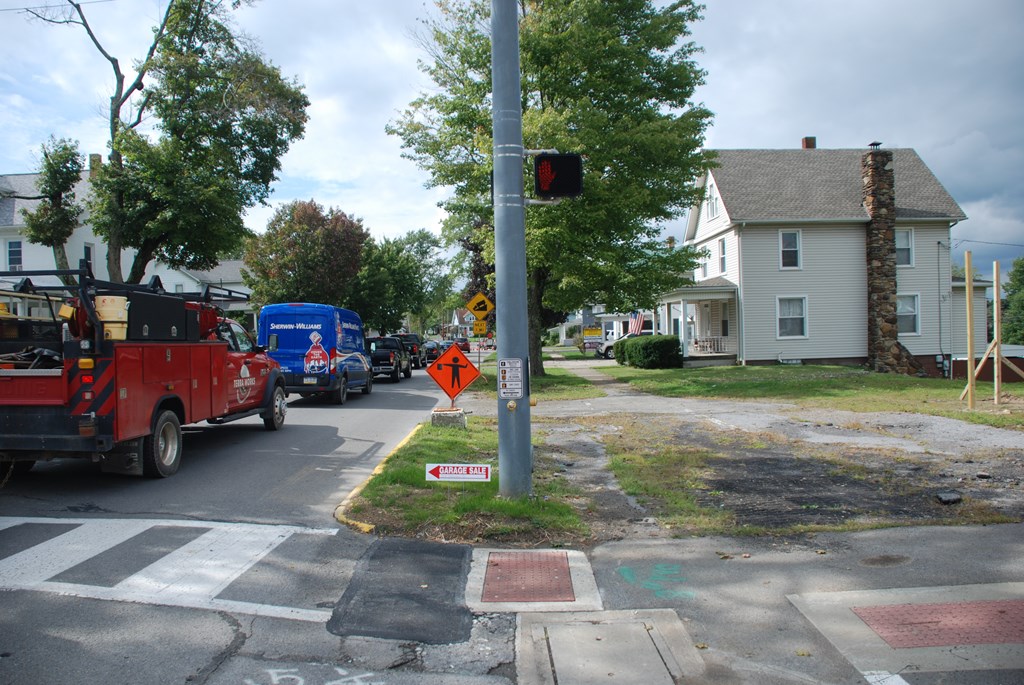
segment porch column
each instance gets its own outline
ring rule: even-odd
[[[685,360],[689,355],[688,351],[687,322],[687,315],[688,301],[684,299],[680,301],[680,335],[682,355]]]

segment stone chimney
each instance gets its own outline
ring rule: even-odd
[[[880,150],[873,144],[872,149],[862,157],[863,202],[868,216],[866,243],[868,315],[868,364],[874,371],[910,374],[923,370],[922,364],[899,342],[896,300],[897,288],[895,234],[895,177],[892,151]]]
[[[802,138],[802,149],[816,149],[816,137],[812,136],[809,136]]]
[[[89,156],[89,179],[95,179],[99,173],[102,166],[102,155],[97,153],[91,153]]]

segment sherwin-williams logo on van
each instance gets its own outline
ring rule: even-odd
[[[314,331],[309,336],[312,344],[305,354],[304,359],[304,373],[313,374],[319,374],[326,373],[329,365],[329,356],[327,352],[320,343],[323,338],[318,332]]]

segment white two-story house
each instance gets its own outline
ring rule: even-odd
[[[717,166],[699,181],[705,187],[705,200],[690,212],[684,242],[708,253],[694,274],[695,284],[662,296],[659,314],[664,332],[678,334],[688,355],[724,355],[746,364],[787,362],[865,364],[883,370],[899,370],[940,375],[952,356],[962,356],[966,348],[965,284],[950,279],[950,230],[967,217],[913,149],[878,150],[817,149],[812,138],[805,138],[803,148],[787,150],[718,150]],[[984,283],[975,292],[975,340],[986,340]],[[905,360],[901,369],[889,368],[890,352]],[[875,168],[881,177],[876,191]]]

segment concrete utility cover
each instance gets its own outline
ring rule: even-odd
[[[591,685],[598,683],[613,685],[669,685],[702,675],[704,665],[676,613],[669,609],[596,612],[546,613],[520,613],[517,631],[517,683],[524,685]]]

